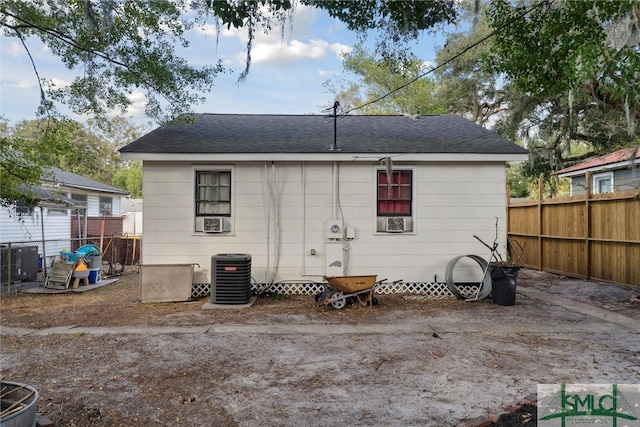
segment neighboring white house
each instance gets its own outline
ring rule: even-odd
[[[128,197],[121,200],[121,214],[123,217],[123,235],[132,236],[141,236],[143,223],[143,199],[132,199]]]
[[[488,251],[473,236],[492,242],[498,217],[500,246],[505,244],[506,191],[505,162],[527,159],[527,151],[506,139],[457,115],[389,116],[241,115],[197,114],[185,121],[160,127],[119,150],[124,160],[143,160],[144,218],[142,264],[198,263],[193,282],[210,283],[211,257],[218,254],[249,254],[252,258],[252,277],[259,283],[321,281],[324,275],[370,275],[408,282],[444,281],[446,264],[457,255],[476,254],[488,259]]]
[[[70,250],[72,246],[71,239],[73,235],[86,236],[86,218],[103,216],[120,217],[120,201],[128,192],[112,186],[72,173],[53,168],[41,185],[32,189],[38,200],[36,206],[28,206],[24,203],[18,202],[7,207],[2,207],[0,213],[0,245],[22,245],[26,246],[37,245],[39,256],[46,260],[47,264],[64,249]],[[82,230],[72,230],[72,217],[81,218],[76,224],[81,224]]]
[[[558,171],[554,174],[560,177],[570,178],[571,182],[570,191],[571,196],[579,195],[586,193],[586,177],[588,172],[591,177],[590,187],[592,194],[597,194],[638,189],[640,188],[640,146],[626,148],[575,165]]]

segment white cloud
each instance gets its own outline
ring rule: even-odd
[[[424,72],[425,72],[432,69],[436,66],[436,63],[431,61],[423,61],[421,65],[421,71]]]
[[[15,41],[12,41],[9,45],[7,49],[7,51],[12,57],[16,58],[20,56],[24,53],[24,47],[20,44]]]
[[[317,18],[317,12],[316,8],[303,5],[297,4],[293,13],[284,24],[283,31],[279,28],[278,23],[273,21],[271,30],[265,33],[262,28],[256,28],[255,35],[257,40],[263,41],[270,40],[274,42],[279,41],[284,38],[303,38],[308,35],[308,29]],[[207,36],[215,37],[236,38],[246,43],[248,37],[246,27],[237,29],[232,26],[228,29],[226,25],[220,27],[219,32],[215,24],[210,23],[206,23],[195,28],[197,33]],[[262,8],[266,11],[266,5]]]
[[[340,61],[344,53],[352,50],[349,46],[339,43],[331,43],[318,38],[310,38],[309,30],[318,18],[318,11],[314,8],[298,4],[292,16],[281,30],[275,23],[270,31],[266,33],[260,28],[256,29],[251,52],[252,64],[269,64],[286,65],[305,60],[318,60],[326,57],[328,53],[334,53]],[[248,40],[248,31],[245,27],[239,29],[223,27],[218,30],[214,24],[206,24],[197,28],[197,32],[205,37],[226,38],[225,44],[230,44],[234,38],[237,43],[233,44],[235,52],[223,56],[223,63],[229,67],[233,65],[243,67],[246,61],[246,44]],[[221,41],[220,49],[228,50]]]
[[[55,77],[53,77],[43,84],[49,88],[58,89],[66,87],[70,85],[71,83],[67,80]]]
[[[143,92],[135,91],[131,94],[127,96],[131,102],[131,104],[127,110],[127,114],[131,117],[135,119],[145,118],[145,108],[147,100]]]
[[[264,64],[287,65],[300,61],[307,60],[316,60],[324,58],[330,52],[334,53],[338,59],[342,60],[344,53],[349,52],[352,48],[340,43],[329,43],[323,40],[315,39],[306,43],[298,40],[292,40],[286,43],[271,43],[259,42],[254,44],[251,52],[252,64]],[[240,52],[236,54],[236,61],[242,65],[246,58],[246,52]]]
[[[325,41],[319,40],[312,40],[310,43],[306,44],[297,40],[292,40],[286,44],[274,43],[259,43],[254,46],[251,55],[253,64],[273,64],[284,65],[306,59],[318,59],[324,57],[327,52],[329,44]],[[244,56],[241,54],[239,56],[241,60]]]
[[[239,30],[234,29],[233,27],[228,30],[226,26],[220,27],[219,32],[215,24],[205,23],[197,28],[196,32],[202,35],[209,37],[216,37],[234,38],[232,37],[240,38],[242,34]]]
[[[9,86],[21,89],[27,89],[32,88],[36,86],[36,84],[34,80],[20,80],[20,81],[10,84]]]
[[[335,52],[340,59],[343,59],[345,55],[349,53],[353,50],[351,46],[346,45],[339,43],[335,43],[330,45],[330,49]]]
[[[131,103],[128,107],[125,113],[123,114],[118,110],[113,110],[107,113],[108,118],[122,117],[125,116],[127,119],[138,120],[145,118],[145,107],[147,103],[147,100],[143,92],[135,91],[127,96]],[[87,115],[86,118],[90,117],[90,115]]]
[[[344,71],[340,70],[330,70],[322,69],[317,71],[318,76],[323,77],[321,78],[333,77],[342,76]]]

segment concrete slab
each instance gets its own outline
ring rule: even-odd
[[[116,279],[110,279],[102,280],[95,284],[90,284],[86,286],[82,285],[77,288],[61,289],[46,288],[42,286],[20,290],[19,293],[40,294],[52,294],[75,293],[80,293],[89,291],[97,289],[116,282],[118,281],[117,277]]]
[[[253,295],[250,298],[248,303],[244,304],[218,304],[209,302],[205,303],[202,307],[203,310],[216,309],[244,309],[249,308],[257,301],[257,296]]]

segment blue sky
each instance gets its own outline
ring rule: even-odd
[[[323,109],[333,103],[334,97],[323,84],[328,80],[336,82],[350,77],[343,71],[341,54],[350,50],[357,41],[356,34],[346,29],[344,24],[331,18],[323,11],[298,5],[291,26],[287,26],[284,34],[277,28],[267,35],[259,31],[253,46],[251,71],[244,83],[238,83],[237,78],[244,68],[247,34],[246,29],[232,30],[223,29],[217,37],[214,25],[199,30],[193,34],[191,46],[182,52],[184,58],[197,65],[212,64],[221,59],[228,72],[216,76],[215,85],[206,102],[193,107],[194,111],[204,113],[321,114]],[[15,38],[0,37],[1,70],[0,79],[0,114],[12,124],[23,119],[34,119],[39,100],[39,90],[33,68],[25,51]],[[73,70],[68,70],[37,39],[28,39],[28,44],[42,78],[54,79],[57,84],[64,85],[72,81],[74,74]],[[444,42],[441,34],[425,36],[413,49],[423,61],[434,62],[436,48]],[[140,94],[133,94],[134,105],[125,116],[135,122],[148,122],[143,113],[144,99]],[[70,114],[72,118],[83,122],[88,118]]]

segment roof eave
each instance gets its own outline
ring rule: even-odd
[[[568,177],[585,175],[588,172],[602,172],[612,170],[620,169],[628,167],[632,165],[640,165],[640,158],[637,158],[632,162],[629,160],[613,163],[590,167],[578,169],[566,172],[558,171],[556,173],[558,177]]]
[[[523,161],[528,160],[528,153],[359,153],[335,151],[326,153],[138,153],[121,153],[123,160],[153,161],[168,162],[253,162],[276,161],[363,161],[368,162],[377,161],[388,156],[397,161],[469,161],[476,162],[499,161]]]
[[[128,195],[129,192],[122,190],[116,191],[109,189],[95,187],[76,185],[61,183],[61,186],[65,188],[83,190],[89,192],[96,192],[113,194],[122,195]]]

